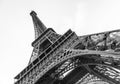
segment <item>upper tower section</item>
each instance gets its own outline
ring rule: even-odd
[[[34,26],[35,32],[35,39],[37,39],[46,29],[47,31],[47,28],[41,21],[37,16],[36,12],[35,11],[31,11],[30,15],[32,16]]]
[[[35,39],[32,43],[33,48],[34,46],[33,50],[29,63],[30,64],[31,63],[43,53],[50,45],[54,44],[54,42],[61,36],[55,32],[52,28],[47,28],[41,21],[37,16],[36,12],[33,11],[29,14],[32,16],[35,32]]]

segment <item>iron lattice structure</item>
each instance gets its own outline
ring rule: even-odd
[[[58,34],[51,28],[46,28],[42,22],[39,19],[34,11],[30,13],[33,19],[34,26],[35,30],[35,40],[32,44],[33,48],[33,50],[28,66],[15,77],[16,81],[14,84],[120,84],[120,70],[119,72],[120,66],[120,30],[117,30],[99,33],[81,36],[77,36],[76,33],[69,29],[66,33],[62,35]]]

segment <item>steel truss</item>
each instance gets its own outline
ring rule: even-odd
[[[90,65],[88,64],[93,65],[98,64],[110,66],[111,68],[111,66],[117,68],[119,68],[120,64],[119,63],[119,53],[113,52],[112,53],[108,51],[99,51],[87,50],[83,50],[67,49],[62,49],[58,54],[57,52],[56,56],[52,56],[49,58],[48,56],[44,61],[37,64],[37,66],[35,66],[31,73],[29,73],[28,77],[30,77],[27,79],[28,78],[27,77],[24,79],[23,78],[23,81],[19,83],[17,84],[22,84],[26,83],[24,84],[28,83],[33,84],[46,73],[50,70],[58,65],[63,62],[69,59],[75,58],[79,57],[83,59],[85,58],[86,59],[90,59],[89,61],[87,60],[88,61],[82,60],[84,61],[80,60],[79,60],[82,65],[85,64]],[[66,71],[63,70],[64,73],[70,69],[71,67],[75,68],[72,66],[71,66],[67,69],[64,70]],[[74,61],[73,64],[76,64]],[[116,61],[118,61],[117,63],[116,65]],[[24,81],[25,80],[26,80],[26,78],[27,80],[27,81]],[[118,76],[117,78],[119,78]],[[119,80],[118,82],[120,82]]]
[[[74,31],[68,30],[64,35],[60,35],[56,33],[51,28],[47,29],[38,18],[35,13],[36,12],[32,12],[31,15],[33,18],[35,29],[36,35],[36,39],[32,44],[33,48],[34,47],[32,55],[28,66],[15,77],[16,81],[15,84],[49,84],[64,84],[63,82],[67,75],[72,74],[74,74],[75,71],[79,73],[78,75],[76,74],[77,76],[81,73],[79,71],[81,67],[88,71],[85,76],[81,76],[81,78],[73,82],[77,82],[74,84],[87,84],[88,82],[103,81],[107,82],[110,84],[120,84],[120,51],[120,30],[111,31],[94,34],[82,36],[77,36]],[[42,45],[41,43],[45,42],[46,41],[50,42],[50,45],[46,48],[44,50],[44,45],[42,49],[41,49],[40,45]],[[85,80],[89,80],[86,83]],[[66,84],[70,84],[69,82]],[[37,28],[42,28],[40,29]],[[97,79],[95,80],[92,79]]]

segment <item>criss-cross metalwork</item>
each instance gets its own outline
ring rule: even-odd
[[[111,31],[93,34],[82,36],[77,36],[72,30],[68,30],[65,34],[61,35],[57,34],[52,28],[45,29],[47,28],[43,28],[40,30],[44,30],[38,36],[32,44],[33,48],[34,47],[31,58],[27,67],[22,71],[14,78],[18,81],[16,81],[15,84],[65,84],[84,84],[98,82],[102,82],[108,84],[120,84],[120,34],[120,30]],[[34,18],[35,22],[37,20],[39,20]],[[38,26],[38,23],[34,24]]]

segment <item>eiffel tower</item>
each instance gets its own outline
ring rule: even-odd
[[[81,36],[77,36],[75,32],[70,29],[65,33],[62,35],[58,34],[51,28],[47,28],[41,21],[37,16],[37,14],[33,11],[29,14],[32,16],[35,32],[35,41],[32,42],[33,50],[30,60],[26,68],[25,68],[16,76],[15,77],[15,83],[13,84],[120,84],[120,30],[116,30],[104,32],[93,34]]]

